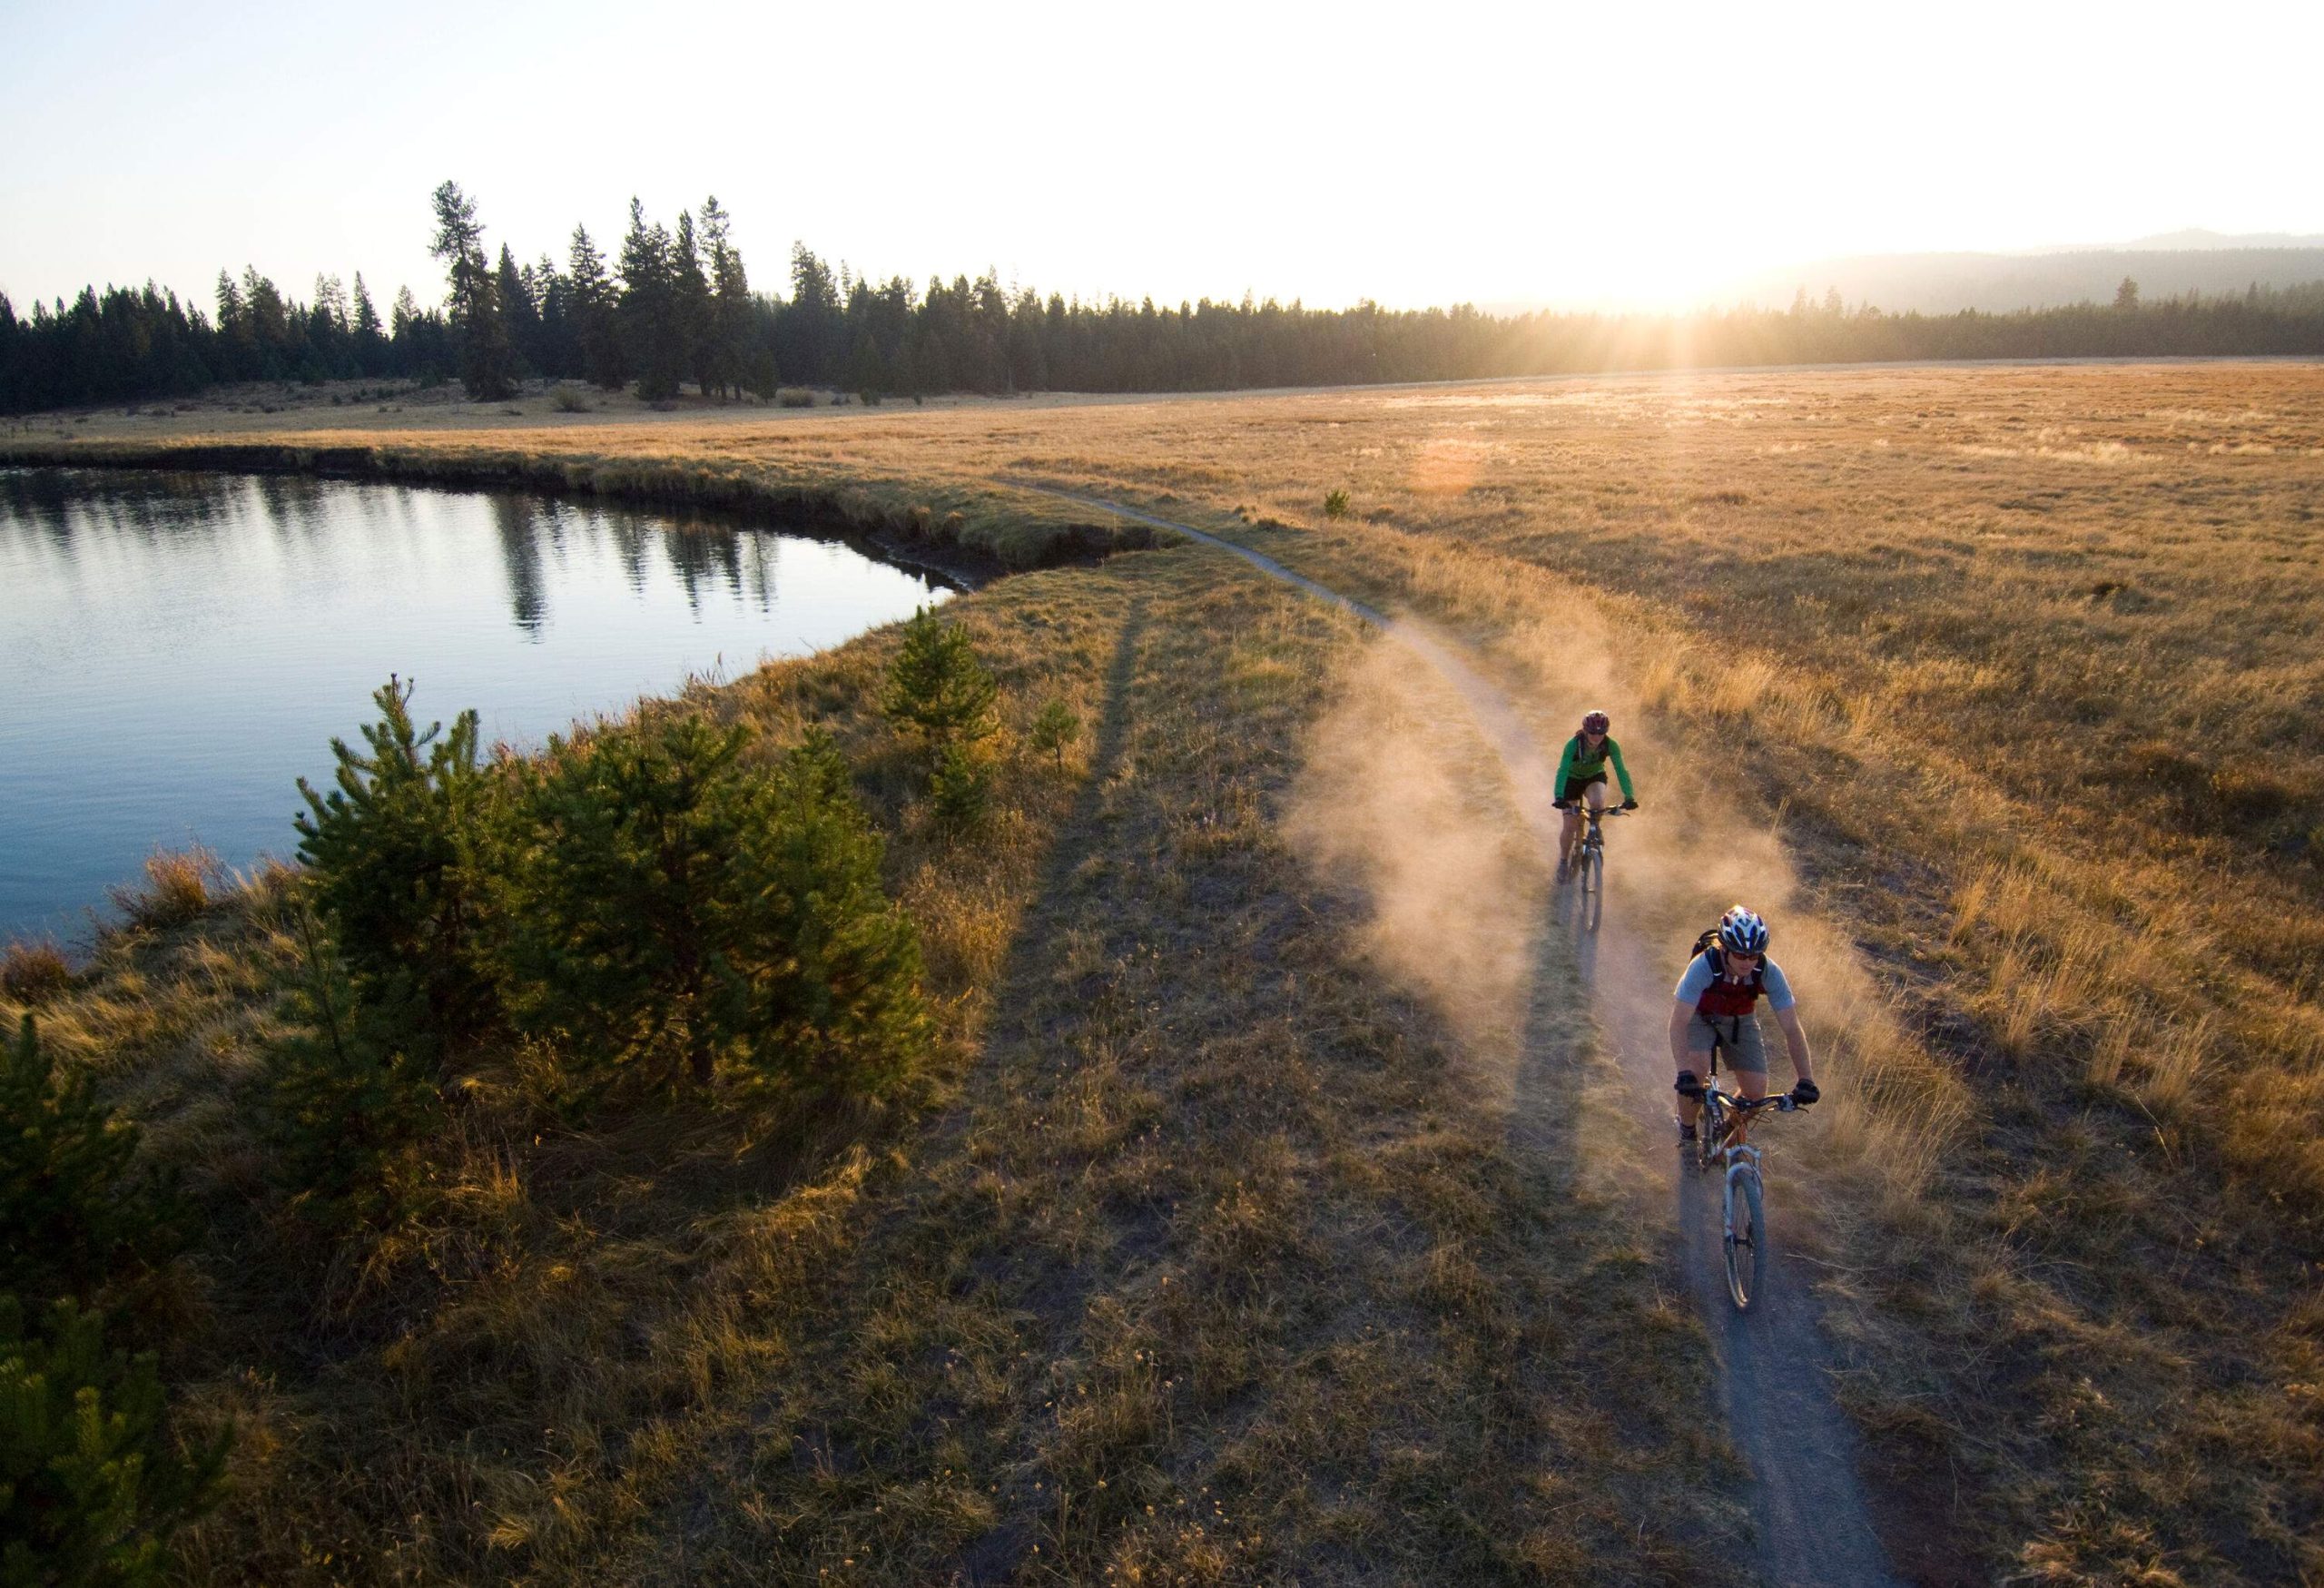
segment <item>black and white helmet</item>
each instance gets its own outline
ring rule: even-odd
[[[1733,906],[1721,917],[1717,932],[1721,948],[1741,954],[1761,954],[1766,952],[1769,935],[1766,922],[1758,914],[1739,903]]]
[[[1592,709],[1586,712],[1581,721],[1581,730],[1584,734],[1596,733],[1602,734],[1610,731],[1610,717],[1604,710]]]

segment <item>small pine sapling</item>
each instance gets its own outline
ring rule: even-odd
[[[419,732],[408,711],[413,686],[394,676],[372,695],[381,717],[360,730],[369,753],[359,753],[334,738],[337,787],[326,795],[298,780],[310,810],[296,819],[300,855],[313,877],[315,901],[330,922],[359,997],[380,1012],[395,1010],[442,1059],[488,1026],[497,1013],[492,984],[478,964],[475,941],[480,893],[478,855],[488,774],[478,763],[478,715],[463,711],[448,735],[438,723]]]
[[[165,1397],[154,1355],[106,1349],[101,1316],[60,1298],[30,1327],[15,1297],[0,1297],[0,1583],[105,1584],[110,1588],[145,1588],[170,1576],[169,1540],[179,1528],[210,1508],[219,1495],[231,1428],[182,1457],[167,1425]]]
[[[854,797],[848,764],[827,735],[812,731],[752,793],[753,818],[743,827],[733,859],[733,1002],[724,1010],[756,1081],[806,1098],[881,1095],[905,1075],[926,1048],[931,1028],[919,986],[921,962],[913,922],[887,896],[880,881],[883,843]]]
[[[306,961],[306,985],[293,997],[293,1030],[267,1054],[265,1095],[259,1120],[271,1176],[289,1196],[290,1210],[302,1221],[335,1236],[359,1227],[385,1227],[409,1206],[423,1168],[422,1147],[441,1133],[444,1100],[428,1064],[403,1043],[382,1011],[362,1003],[310,914],[301,912],[300,923]]]
[[[711,998],[728,975],[720,933],[726,866],[750,815],[737,796],[738,758],[748,732],[686,715],[606,726],[569,742],[554,738],[542,763],[523,772],[521,822],[529,834],[507,881],[502,907],[519,1022],[564,1044],[577,1091],[585,1095],[618,1084],[655,1089],[712,1080],[719,1038]]]
[[[1066,751],[1077,743],[1082,731],[1082,718],[1060,697],[1052,696],[1043,706],[1032,723],[1029,738],[1029,747],[1037,754],[1049,754],[1054,757],[1057,768],[1062,774]]]
[[[34,1016],[24,1016],[14,1039],[0,1049],[0,1292],[88,1297],[115,1276],[123,1263],[160,1259],[177,1245],[180,1209],[166,1188],[134,1164],[140,1133],[101,1100],[90,1074],[77,1069],[61,1076],[40,1041]]]
[[[930,778],[929,804],[940,829],[948,838],[958,839],[980,831],[990,814],[991,789],[988,763],[965,745],[949,743],[939,753]]]
[[[998,685],[978,657],[965,630],[942,621],[932,609],[921,608],[904,626],[901,645],[890,668],[882,700],[882,711],[898,731],[921,742],[931,766],[948,745],[980,745],[998,731]]]

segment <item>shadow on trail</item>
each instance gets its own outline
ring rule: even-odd
[[[1670,1155],[1672,1249],[1711,1344],[1709,1362],[1730,1439],[1750,1470],[1742,1499],[1754,1523],[1753,1569],[1767,1581],[1794,1588],[1884,1588],[1897,1583],[1872,1524],[1858,1470],[1856,1434],[1833,1400],[1809,1273],[1783,1252],[1785,1196],[1805,1194],[1784,1179],[1780,1140],[1770,1129],[1768,1223],[1774,1236],[1766,1295],[1749,1314],[1738,1314],[1726,1293],[1717,1181],[1677,1164],[1667,1026],[1683,946],[1649,942],[1627,906],[1642,902],[1623,884],[1625,848],[1610,844],[1606,872],[1613,889],[1596,922],[1585,918],[1578,887],[1555,885],[1532,943],[1532,972],[1509,1130],[1549,1174],[1570,1183],[1581,1164],[1573,1103],[1593,1047],[1610,1051],[1629,1081],[1623,1094],[1646,1142],[1661,1141]],[[1550,804],[1553,762],[1524,717],[1453,642],[1380,615],[1225,538],[1110,503],[1053,490],[1052,494],[1191,535],[1365,619],[1449,684],[1501,762],[1516,814],[1540,853],[1554,860],[1561,820]]]
[[[1509,1139],[1536,1157],[1535,1168],[1553,1189],[1561,1191],[1576,1181],[1585,1147],[1579,1138],[1579,1088],[1597,1041],[1589,1004],[1570,949],[1571,939],[1558,927],[1559,906],[1554,902],[1535,929],[1528,1005],[1515,1066],[1508,1129]]]
[[[1764,1292],[1748,1313],[1736,1310],[1725,1287],[1722,1172],[1697,1170],[1677,1150],[1668,1023],[1685,946],[1650,942],[1621,911],[1625,892],[1616,889],[1599,929],[1571,934],[1578,959],[1587,956],[1591,999],[1600,1030],[1630,1079],[1635,1118],[1648,1140],[1667,1143],[1674,1182],[1668,1202],[1676,1262],[1711,1342],[1710,1369],[1730,1440],[1751,1468],[1745,1502],[1755,1524],[1759,1568],[1772,1582],[1806,1588],[1877,1588],[1896,1583],[1872,1523],[1858,1469],[1859,1438],[1833,1397],[1809,1267],[1787,1252],[1784,1237],[1787,1198],[1805,1197],[1805,1186],[1784,1176],[1785,1136],[1796,1115],[1762,1121],[1754,1138],[1765,1149],[1770,1248]],[[1618,875],[1620,853],[1609,849],[1608,876]]]
[[[1004,1011],[1026,1008],[1024,997],[1049,962],[1049,939],[1056,922],[1045,916],[1070,890],[1074,873],[1090,851],[1093,828],[1098,824],[1108,787],[1122,768],[1129,736],[1130,704],[1139,650],[1148,622],[1147,597],[1134,597],[1125,616],[1104,680],[1104,701],[1092,736],[1090,755],[1084,780],[1044,862],[1026,920],[1000,977],[994,1008]],[[987,1050],[1019,1033],[1021,1025],[988,1032]]]

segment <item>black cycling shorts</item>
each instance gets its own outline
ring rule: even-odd
[[[1604,785],[1607,780],[1605,772],[1601,769],[1598,774],[1585,777],[1568,776],[1561,785],[1556,800],[1561,803],[1576,802],[1581,798],[1581,791],[1592,784]]]

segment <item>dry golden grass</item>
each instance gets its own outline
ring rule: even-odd
[[[36,1005],[70,987],[74,979],[73,967],[60,947],[52,939],[10,940],[0,952],[0,992],[22,1005]]]
[[[1677,945],[1704,911],[1743,893],[1769,904],[1837,1085],[1803,1147],[1817,1159],[1829,1322],[1891,1505],[1891,1547],[1931,1580],[2275,1583],[2324,1569],[2324,1301],[2313,1257],[2324,1214],[2324,677],[2323,371],[2309,364],[1763,372],[1135,402],[665,416],[352,433],[313,412],[273,419],[270,441],[753,471],[851,474],[1016,511],[1012,480],[1114,497],[1230,535],[1354,595],[1446,625],[1538,700],[1546,730],[1587,696],[1613,707],[1651,809],[1620,835],[1626,905]],[[1061,1121],[1119,1144],[1192,1107],[1120,1034],[994,1052],[1038,1106],[994,1128],[992,1177],[952,1194],[1056,1241],[1068,1274],[1111,1251],[1071,1211],[1091,1177],[1009,1168]],[[1088,865],[1108,907],[1054,953],[1121,986],[1145,1005],[1241,987],[1246,947],[1204,961],[1109,957],[1107,926],[1129,897],[1156,938],[1185,947],[1206,912],[1258,912],[1309,885],[1278,864],[1206,873],[1187,815]],[[1211,1188],[1188,1263],[1259,1264],[1280,1285],[1327,1247],[1255,1245],[1310,1159],[1256,1107],[1256,1139],[1194,1133],[1183,1175],[1231,1150],[1246,1184]],[[853,1484],[864,1453],[810,1446],[724,1458],[736,1505],[787,1461],[832,1485],[764,1514],[830,1516],[883,1489]],[[871,1353],[850,1368],[862,1405],[894,1408],[882,1452],[933,1436],[904,1410],[942,1368]],[[1282,733],[1241,694],[1211,695],[1197,763],[1269,751]],[[1501,1249],[1432,1255],[1410,1294],[1456,1297],[1512,1260]],[[974,1509],[934,1447],[909,1504],[960,1518]],[[1053,1412],[1100,1381],[1019,1344]],[[1331,943],[1373,973],[1394,962],[1376,919],[1353,919]],[[959,904],[968,966],[1026,933]],[[1505,1010],[1511,968],[1492,957],[1463,962],[1452,980]],[[973,1309],[950,1327],[999,1374],[1008,1336]],[[1004,977],[995,1013],[1019,1021],[1039,991]],[[1368,1019],[1344,1028],[1356,1051],[1391,1041]],[[1033,1448],[1072,1460],[1063,1418]],[[680,1570],[692,1544],[663,1534],[656,1558]],[[943,1297],[897,1287],[905,1317]],[[1200,1559],[1233,1574],[1214,1533]],[[1069,1515],[1046,1547],[1078,1548]],[[1118,1406],[1097,1428],[1147,1426]],[[869,1539],[892,1513],[870,1497]],[[1419,1108],[1407,1092],[1365,1118]]]
[[[214,853],[198,846],[182,851],[155,851],[144,863],[145,882],[141,885],[117,886],[111,890],[113,902],[133,925],[159,930],[187,923],[205,912],[225,878],[225,870]]]
[[[926,829],[874,705],[892,633],[693,695],[704,708],[753,721],[773,745],[817,721],[839,735],[892,831],[891,879],[921,924],[945,1042],[918,1107],[796,1138],[743,1119],[655,1115],[564,1131],[530,1103],[527,1053],[489,1067],[465,1106],[423,1218],[330,1258],[292,1248],[247,1210],[261,1188],[248,1090],[299,953],[279,875],[218,900],[192,924],[117,933],[44,1024],[66,1060],[97,1064],[215,1220],[185,1275],[170,1363],[198,1419],[236,1420],[235,1497],[186,1544],[192,1581],[793,1582],[1728,1581],[1712,1544],[1737,1532],[1732,1461],[1700,1427],[1709,1388],[1684,1366],[1703,1346],[1617,1186],[1640,1170],[1619,1148],[1582,1159],[1571,1136],[1620,1137],[1613,1078],[1592,1049],[1568,962],[1530,977],[1536,1028],[1557,1031],[1565,1135],[1520,1145],[1476,1088],[1454,1023],[1381,979],[1355,900],[1314,880],[1277,830],[1308,740],[1370,656],[1346,620],[1186,547],[1011,579],[951,604],[1004,686],[1010,766],[989,840],[954,847]],[[1034,713],[1059,697],[1090,725],[1070,772],[1024,745]]]

